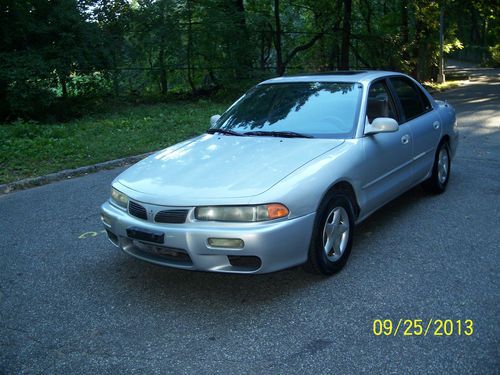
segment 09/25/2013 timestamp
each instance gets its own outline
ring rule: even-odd
[[[388,319],[375,319],[373,322],[372,331],[375,336],[395,336],[397,335],[408,336],[471,336],[474,332],[474,322],[470,319],[461,320],[461,319],[454,320],[450,319],[430,319],[426,320],[422,319],[400,319],[396,320]]]

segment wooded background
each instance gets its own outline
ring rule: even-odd
[[[62,120],[81,115],[97,102],[102,104],[117,98],[133,103],[205,96],[233,96],[265,78],[289,73],[374,68],[407,72],[420,80],[433,79],[437,74],[440,8],[445,7],[445,52],[482,64],[498,65],[500,61],[500,9],[497,1],[463,0],[430,1],[376,0],[70,0],[0,0],[0,121],[12,121],[18,118],[41,120],[48,118]]]

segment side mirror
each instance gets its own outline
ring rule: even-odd
[[[221,115],[217,114],[212,116],[211,115],[210,122],[210,126],[212,127],[216,124],[219,119],[220,119]]]
[[[374,121],[370,124],[367,119],[364,134],[366,135],[373,134],[391,132],[396,132],[399,128],[398,122],[392,118],[384,117],[380,117],[373,120]]]

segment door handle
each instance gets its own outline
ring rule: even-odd
[[[439,121],[435,121],[433,124],[433,128],[436,130],[438,130],[440,127],[440,125]]]
[[[409,134],[406,134],[401,137],[401,143],[404,145],[409,143],[410,139],[410,138]]]

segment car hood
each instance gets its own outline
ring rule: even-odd
[[[206,134],[191,140],[175,145],[151,155],[128,169],[115,179],[114,184],[119,189],[117,183],[125,187],[124,192],[143,202],[156,204],[181,206],[218,199],[251,197],[262,193],[306,163],[343,143],[343,140],[333,139],[282,138],[272,137],[244,137]]]

